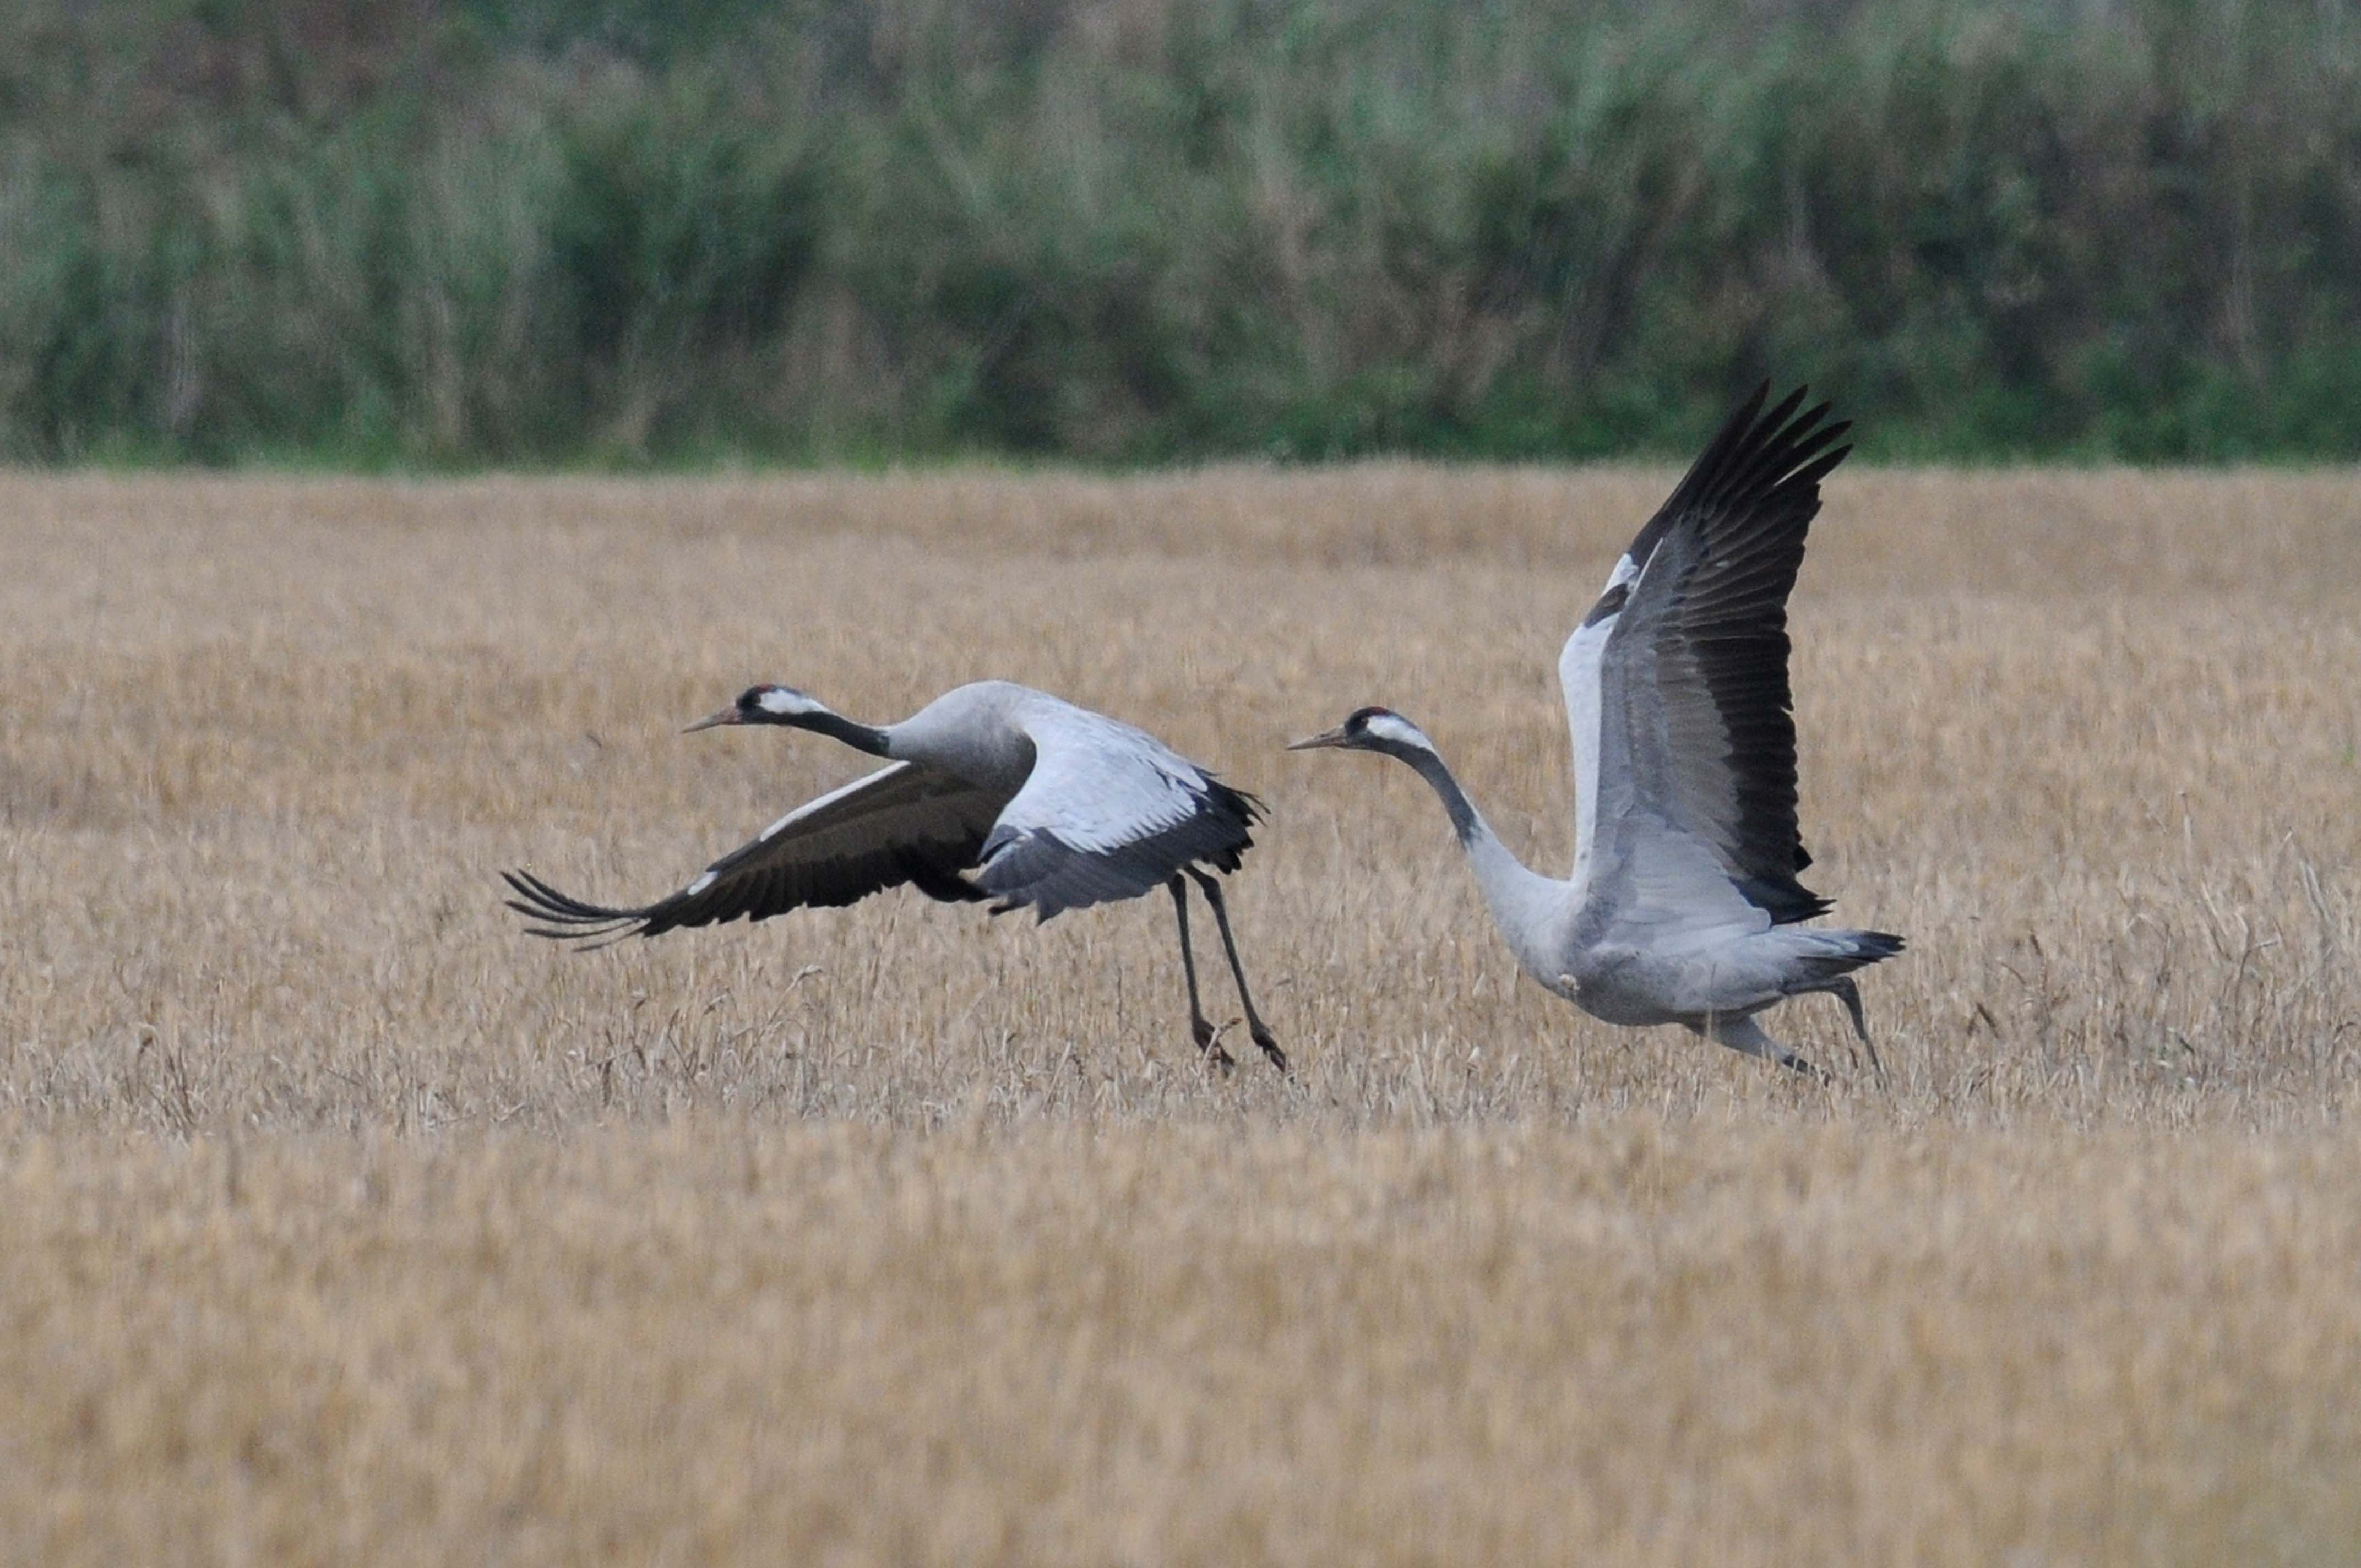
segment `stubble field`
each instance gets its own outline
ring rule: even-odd
[[[1369,700],[1420,719],[1510,842],[1562,873],[1571,831],[1555,648],[1672,476],[1367,467],[1294,476],[1245,469],[1126,481],[990,475],[679,482],[0,478],[0,1554],[28,1561],[1637,1562],[2332,1562],[2361,1537],[2361,1171],[2345,1123],[2361,1069],[2356,861],[2361,847],[2361,481],[2343,475],[1838,474],[1794,606],[1806,837],[1843,922],[1907,933],[1913,951],[1863,977],[1888,1080],[1867,1076],[1827,998],[1774,1013],[1772,1029],[1839,1071],[1824,1090],[1670,1032],[1612,1032],[1517,979],[1422,784],[1382,759],[1279,751]],[[674,731],[758,678],[788,681],[873,720],[983,674],[1030,681],[1145,724],[1268,801],[1273,817],[1232,893],[1250,976],[1299,1072],[1209,1074],[1190,1046],[1168,904],[1147,900],[1033,926],[894,894],[864,906],[572,955],[522,936],[494,873],[523,864],[592,897],[651,898],[864,760],[808,734]]]

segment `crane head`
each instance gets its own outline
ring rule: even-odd
[[[1381,707],[1366,707],[1355,711],[1338,727],[1292,742],[1287,749],[1292,751],[1332,748],[1376,751],[1397,754],[1405,750],[1433,751],[1432,743],[1416,726],[1391,710]]]
[[[684,728],[683,734],[723,725],[770,724],[792,724],[814,715],[829,713],[826,706],[807,694],[794,688],[775,684],[761,684],[747,688],[733,704]]]

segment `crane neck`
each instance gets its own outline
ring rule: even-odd
[[[1570,906],[1571,885],[1532,871],[1506,846],[1477,810],[1438,754],[1430,749],[1406,747],[1394,752],[1422,775],[1441,799],[1492,916],[1521,964],[1545,985],[1554,985],[1560,967],[1556,953],[1562,916]]]
[[[883,757],[893,755],[890,730],[862,724],[829,710],[823,710],[792,715],[779,720],[792,727],[804,729],[827,736],[864,753]]]
[[[1477,845],[1488,840],[1497,844],[1499,840],[1436,751],[1418,747],[1406,747],[1394,752],[1423,777],[1440,798],[1460,844],[1473,855]]]

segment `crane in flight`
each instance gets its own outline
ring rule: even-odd
[[[1881,1074],[1851,971],[1904,951],[1904,938],[1888,933],[1806,927],[1832,905],[1796,881],[1811,861],[1799,839],[1786,611],[1824,479],[1850,452],[1826,402],[1800,413],[1802,389],[1765,412],[1767,384],[1735,411],[1612,569],[1603,592],[1565,642],[1557,666],[1572,735],[1576,784],[1575,868],[1564,882],[1529,870],[1493,833],[1420,728],[1383,707],[1360,707],[1337,727],[1290,746],[1373,751],[1408,762],[1439,795],[1493,918],[1522,968],[1545,988],[1609,1024],[1679,1024],[1726,1047],[1817,1077],[1818,1069],[1764,1032],[1754,1016],[1784,998],[1815,992],[1837,995]]]
[[[527,871],[504,872],[511,908],[541,923],[527,929],[544,938],[606,942],[817,906],[842,906],[905,883],[939,902],[993,901],[994,915],[1030,905],[1041,922],[1066,910],[1142,896],[1163,885],[1174,901],[1194,1040],[1210,1059],[1225,1069],[1234,1064],[1200,1005],[1184,878],[1195,881],[1213,913],[1254,1042],[1282,1072],[1289,1060],[1250,999],[1216,872],[1237,871],[1262,806],[1142,730],[1033,688],[988,680],[953,688],[903,721],[876,728],[847,718],[797,689],[765,683],[683,732],[731,725],[776,725],[818,731],[889,764],[796,808],[667,897],[643,907],[607,907],[566,895]]]

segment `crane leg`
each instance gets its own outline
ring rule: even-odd
[[[1885,1081],[1885,1072],[1866,1026],[1864,1011],[1857,986],[1850,977],[1840,977],[1827,987],[1830,992],[1839,997],[1846,1008],[1858,1038],[1867,1052],[1872,1066],[1881,1084]]]
[[[1827,1074],[1808,1060],[1770,1036],[1748,1016],[1725,1017],[1709,1015],[1702,1026],[1691,1025],[1698,1033],[1731,1049],[1772,1061],[1821,1083],[1828,1082]]]
[[[1168,883],[1175,905],[1182,963],[1188,989],[1192,1038],[1209,1059],[1225,1071],[1234,1069],[1235,1061],[1215,1039],[1215,1030],[1202,1014],[1193,958],[1186,900],[1186,883],[1177,872]]]
[[[1289,1058],[1257,1013],[1250,995],[1230,927],[1219,883],[1209,874],[1191,867],[1189,872],[1199,884],[1203,896],[1213,911],[1230,967],[1233,972],[1248,1025],[1250,1036],[1275,1067],[1283,1073],[1289,1070]]]

